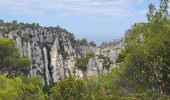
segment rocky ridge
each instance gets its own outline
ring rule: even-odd
[[[14,22],[10,23],[4,23],[0,22],[0,38],[8,38],[12,39],[17,46],[21,55],[21,57],[27,57],[32,58],[33,62],[31,67],[30,65],[30,74],[31,76],[36,75],[41,75],[44,80],[44,84],[50,85],[54,82],[57,82],[70,74],[73,75],[80,77],[94,75],[99,75],[103,73],[109,72],[110,70],[116,66],[115,61],[117,57],[121,51],[124,47],[124,39],[117,41],[106,43],[98,47],[88,44],[90,43],[83,44],[77,43],[75,37],[74,39],[74,35],[63,29],[59,27],[42,27],[37,24],[26,24]],[[90,59],[89,60],[85,71],[78,68],[75,66],[76,60],[82,56],[83,56],[90,52],[94,52],[95,56]],[[104,57],[108,57],[113,63],[110,68],[105,68],[104,65],[104,60],[98,57],[100,56],[97,55],[103,55]]]

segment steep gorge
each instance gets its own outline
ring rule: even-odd
[[[115,60],[121,51],[124,47],[124,39],[117,41],[112,42],[103,44],[103,45],[97,47],[88,43],[78,43],[73,34],[70,33],[64,29],[63,29],[59,27],[42,27],[37,24],[9,23],[1,23],[0,26],[0,38],[8,38],[12,39],[17,46],[21,55],[21,57],[27,57],[32,58],[33,63],[30,69],[30,74],[31,76],[38,75],[42,76],[43,80],[44,80],[44,84],[50,85],[54,82],[57,82],[70,74],[73,75],[80,77],[94,75],[99,75],[103,73],[108,72],[116,65]],[[80,69],[75,66],[76,60],[81,57],[86,55],[86,54],[90,52],[94,52],[94,57],[90,58],[87,65],[85,70]],[[113,63],[109,68],[104,67],[105,60],[98,56],[101,55],[104,57],[108,57]]]

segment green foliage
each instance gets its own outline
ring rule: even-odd
[[[158,92],[165,93],[170,93],[170,85],[169,87],[170,81],[170,76],[169,78],[170,70],[170,56],[169,58],[170,52],[170,39],[169,41],[170,35],[170,21],[168,15],[168,0],[161,0],[160,8],[157,11],[154,6],[155,5],[150,5],[149,7],[149,11],[147,15],[149,23],[143,23],[135,24],[130,31],[130,33],[126,38],[126,44],[127,44],[124,51],[120,54],[117,60],[117,62],[122,62],[121,66],[124,70],[124,77],[129,78],[127,79],[132,80],[135,82],[142,83],[150,87],[152,87],[158,89]]]
[[[103,67],[108,68],[112,66],[110,65],[114,63],[110,60],[111,59],[102,55],[98,55],[99,59],[103,59]]]
[[[27,75],[29,74],[30,67],[32,63],[32,59],[30,58],[19,58],[17,62],[16,70],[21,72],[19,74],[25,73],[23,74]]]
[[[147,14],[147,17],[149,22],[154,22],[167,21],[169,19],[168,8],[169,8],[168,5],[169,0],[160,0],[160,5],[158,11],[153,4],[150,4],[149,6],[149,10]]]
[[[89,44],[92,46],[96,47],[96,43],[93,41],[92,40]]]
[[[96,47],[96,43],[94,41],[88,42],[89,41],[85,38],[81,39],[75,40],[74,44],[77,45],[88,46],[92,46]]]
[[[71,77],[71,76],[60,81],[57,85],[52,88],[51,89],[49,99],[54,100],[58,99],[59,100],[130,100],[134,99],[145,100],[155,100],[159,99],[161,100],[165,100],[169,98],[169,96],[164,94],[160,94],[160,93],[150,88],[149,88],[142,84],[135,84],[135,85],[131,87],[130,84],[130,82],[126,81],[120,77],[122,75],[123,71],[121,68],[116,68],[112,70],[112,72],[96,77],[86,77],[82,79],[76,79],[76,77]],[[132,88],[132,89],[130,92],[129,89]]]
[[[33,28],[31,29],[35,28],[33,29],[40,27],[38,23],[31,23],[33,24],[24,23],[20,22],[22,23],[19,23],[15,20],[14,20],[11,22],[3,22],[3,20],[0,20],[0,25],[1,27],[4,31],[5,32],[7,33],[14,30],[19,30],[27,28]],[[17,32],[18,36],[20,33],[21,32]]]
[[[17,65],[15,65],[17,61],[18,58],[19,60],[19,53],[15,46],[12,42],[13,41],[9,39],[5,39],[3,38],[1,39],[0,40],[0,48],[1,46],[0,51],[0,67],[1,73],[5,71],[9,71],[9,72],[13,71],[11,69],[15,66]]]
[[[116,64],[117,63],[123,62],[127,54],[127,49],[126,49],[122,51],[121,52],[118,56],[116,60]]]
[[[109,100],[111,99],[115,100],[120,99],[124,96],[126,95],[124,89],[123,91],[123,87],[117,83],[117,81],[120,77],[119,75],[121,74],[121,70],[119,68],[115,68],[111,73],[104,74],[97,77],[88,77],[84,79],[85,86],[86,88],[86,93],[85,91],[84,95],[85,93],[84,100]]]
[[[88,46],[88,43],[86,38],[82,39],[75,40],[74,44],[77,45],[83,45]]]
[[[155,34],[155,36],[150,36],[146,38],[143,45],[144,45],[144,55],[145,66],[147,66],[150,71],[150,74],[149,81],[156,84],[159,84],[160,91],[166,91],[170,93],[170,88],[168,84],[170,84],[170,77],[168,77],[169,72],[170,74],[170,68],[169,70],[170,65],[169,60],[170,62],[170,57],[167,55],[170,55],[170,42],[168,38],[170,37],[169,30],[168,34],[160,33]]]
[[[131,99],[140,100],[168,100],[170,97],[170,96],[169,96],[165,94],[160,94],[159,92],[149,88],[143,85],[139,84],[133,89],[133,90],[132,94],[129,96],[125,98],[128,100],[133,100]]]
[[[78,79],[74,79],[76,78],[69,76],[71,77],[65,78],[65,79],[60,81],[58,84],[51,89],[51,93],[50,98],[53,100],[57,100],[55,99],[62,100],[81,100],[81,99],[83,95],[84,90],[85,90],[83,81]]]
[[[144,71],[146,68],[145,69],[143,58],[144,56],[142,48],[138,45],[134,43],[133,44],[126,46],[126,48],[118,57],[117,62],[119,61],[123,61],[123,63],[121,65],[122,69],[124,69],[124,70],[123,74],[124,78],[131,80],[134,80],[138,82],[144,81],[146,77],[144,77],[144,73],[145,75]]]
[[[116,82],[114,78],[119,76],[120,71],[119,69],[115,69],[112,73],[107,74],[97,77],[89,77],[82,79],[77,79],[71,76],[62,80],[55,86],[51,89],[51,92],[50,99],[55,100],[57,99],[62,100],[98,100],[113,99],[117,99],[124,95],[123,88],[119,85]]]
[[[14,42],[13,44],[12,40],[5,38],[1,38],[0,41],[0,48],[1,46],[0,51],[0,71],[1,73],[5,73],[9,75],[14,75],[23,74],[27,75],[29,71],[29,69],[31,65],[32,61],[30,58],[20,58],[19,52],[17,48],[16,49]]]
[[[41,79],[37,77],[33,78],[35,77],[29,78],[25,77],[23,81],[21,78],[17,77],[16,77],[12,79],[6,78],[5,76],[1,75],[0,76],[0,99],[5,100],[16,100],[20,99],[24,100],[28,100],[32,99],[37,100],[45,100],[46,96],[43,92],[42,89],[41,85],[37,84],[38,81],[38,83],[42,81],[43,80],[39,80]]]
[[[125,40],[126,43],[128,44],[132,43],[136,43],[140,44],[143,40],[143,36],[142,35],[146,33],[146,27],[147,27],[146,23],[135,23],[131,28],[130,32],[129,30],[129,35],[126,35]]]
[[[82,57],[76,61],[76,62],[75,66],[82,70],[85,70],[88,63],[90,59],[94,57],[94,53],[88,53]],[[111,67],[111,64],[114,63],[110,60],[111,59],[102,55],[98,55],[99,59],[103,59],[103,67],[107,68]]]
[[[159,10],[155,10],[155,13],[151,15],[153,16],[152,21],[149,21],[148,34],[145,35],[145,41],[143,42],[144,52],[144,56],[145,66],[149,69],[150,73],[149,75],[150,77],[148,78],[151,83],[156,85],[153,86],[159,89],[159,91],[163,92],[170,93],[170,85],[169,87],[170,81],[170,77],[168,77],[169,72],[170,74],[170,68],[169,70],[170,65],[169,60],[170,62],[170,57],[167,55],[170,55],[170,39],[169,41],[170,35],[170,21],[168,15],[168,0],[162,0],[160,5],[160,9]],[[155,30],[156,29],[158,30]]]
[[[75,66],[82,70],[85,70],[88,63],[90,59],[94,57],[94,53],[87,53],[86,55],[77,60]]]
[[[160,8],[157,10],[153,4],[149,6],[149,10],[147,15],[148,21],[147,23],[140,23],[133,25],[127,36],[126,34],[126,46],[125,48],[118,57],[117,62],[121,64],[111,72],[97,77],[87,77],[83,79],[78,79],[71,76],[62,80],[58,83],[54,87],[50,89],[49,99],[54,100],[58,99],[61,100],[117,100],[121,99],[126,100],[139,100],[168,100],[170,97],[168,94],[170,94],[170,56],[170,21],[168,15],[168,0],[161,0]],[[22,77],[23,78],[15,77],[12,79],[7,78],[4,76],[0,75],[0,99],[15,100],[21,99],[32,100],[45,100],[47,96],[43,93],[42,88],[43,86],[41,81],[38,77],[34,78]],[[31,59],[25,58],[20,58],[19,53],[15,46],[10,39],[0,39],[0,67],[1,73],[16,74],[20,75],[28,72],[26,71],[30,69],[26,65],[30,66]],[[94,57],[94,53],[89,53],[77,60],[76,65],[79,69],[85,70],[87,65],[90,58]],[[97,56],[104,60],[104,65],[107,69],[110,65],[109,59],[101,55]],[[76,40],[77,44],[85,45],[89,45],[86,39],[82,39],[84,40],[77,41]],[[59,43],[62,44],[59,52],[66,58],[64,50],[63,43]],[[16,27],[10,27],[11,23],[7,23],[5,24],[1,24],[6,26],[10,30]],[[18,25],[17,22],[13,22],[13,24]],[[59,27],[59,31],[63,31]],[[91,45],[95,45],[92,42]]]

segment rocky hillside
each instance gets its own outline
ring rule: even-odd
[[[35,23],[31,24],[17,23],[18,22],[14,21],[11,23],[4,23],[1,19],[0,24],[0,38],[9,38],[13,40],[17,46],[20,52],[22,58],[23,57],[27,57],[32,58],[33,62],[31,67],[30,74],[31,76],[38,75],[42,76],[46,85],[47,84],[48,85],[54,82],[57,82],[70,74],[75,75],[80,77],[92,75],[97,75],[110,71],[115,65],[115,60],[121,51],[124,47],[124,41],[123,39],[121,40],[108,43],[105,43],[98,47],[97,48],[93,42],[88,42],[85,40],[77,40],[73,37],[75,36],[64,29],[63,29],[59,27],[43,27],[36,24]],[[82,69],[76,66],[76,62],[79,58],[80,61],[82,57],[86,57],[87,63],[84,69]],[[94,54],[94,55],[87,59],[86,55],[90,52]]]

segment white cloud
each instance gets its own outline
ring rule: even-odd
[[[143,2],[145,0],[0,0],[0,9],[6,11],[10,13],[18,14],[37,15],[42,15],[51,16],[51,15],[63,17],[61,16],[83,16],[91,18],[127,18],[131,16],[135,13],[137,14],[139,12],[135,12],[133,7]]]

